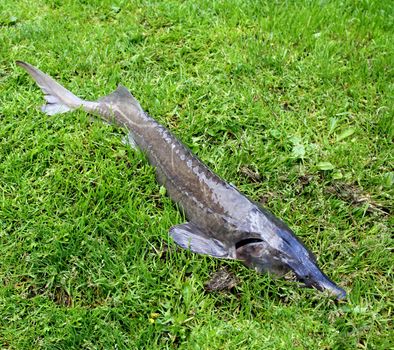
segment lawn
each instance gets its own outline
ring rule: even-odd
[[[393,323],[394,293],[393,279],[394,125],[394,6],[392,1],[146,1],[7,0],[0,3],[0,349],[387,349],[394,347]],[[179,249],[168,236],[168,228],[185,220],[155,179],[155,173],[143,154],[122,143],[124,130],[95,121],[81,111],[49,117],[39,111],[44,97],[29,76],[14,64],[17,59],[36,65],[81,97],[94,100],[113,91],[121,83],[130,89],[148,113],[169,128],[217,173],[286,222],[315,254],[324,272],[349,293],[346,302],[336,302],[314,290],[302,288],[295,282],[255,273],[238,262],[210,258]],[[227,288],[213,290],[206,285],[217,271],[224,271],[232,281]]]

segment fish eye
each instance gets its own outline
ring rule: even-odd
[[[310,274],[306,274],[304,277],[304,283],[307,285],[309,285],[311,281],[311,276]]]
[[[311,278],[310,274],[306,274],[302,276],[299,279],[300,282],[306,284],[308,284],[310,282]]]

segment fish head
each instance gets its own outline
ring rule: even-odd
[[[329,279],[319,268],[315,257],[294,234],[288,226],[270,213],[261,208],[260,212],[262,216],[259,225],[252,225],[252,230],[248,238],[242,240],[236,244],[236,257],[249,267],[254,269],[258,272],[268,272],[277,275],[282,275],[290,271],[294,273],[298,281],[302,283],[307,287],[318,289],[319,291],[326,292],[337,299],[344,299],[346,296],[346,292]]]

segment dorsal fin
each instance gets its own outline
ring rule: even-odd
[[[128,89],[122,85],[119,85],[117,89],[108,95],[103,97],[98,100],[98,102],[101,102],[111,104],[120,103],[124,102],[128,104],[132,104],[135,107],[140,111],[144,111],[143,110],[136,98],[132,95]]]

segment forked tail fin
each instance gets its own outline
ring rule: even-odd
[[[118,118],[114,118],[114,110],[123,111],[122,116],[126,110],[128,114],[143,114],[144,112],[139,103],[129,91],[124,87],[120,85],[114,92],[100,99],[96,102],[84,100],[76,96],[57,82],[52,78],[37,68],[25,62],[20,61],[16,61],[17,65],[25,69],[32,77],[45,94],[46,104],[42,106],[42,111],[49,115],[60,114],[80,107],[87,112],[100,116],[100,118],[109,123],[114,122],[121,125],[125,124],[124,120],[118,116]]]
[[[68,90],[58,83],[52,78],[35,67],[27,63],[20,61],[16,61],[17,65],[25,69],[32,77],[45,94],[46,104],[42,106],[42,111],[48,115],[52,115],[62,113],[72,110],[84,105],[85,101],[76,96]]]

